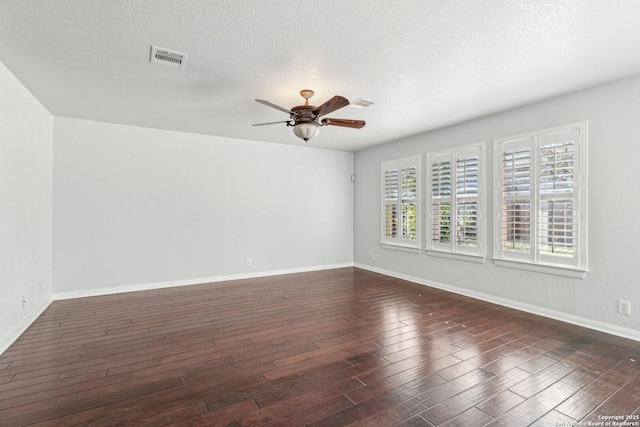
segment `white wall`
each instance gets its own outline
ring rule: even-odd
[[[355,243],[354,260],[357,265],[482,298],[623,335],[640,340],[640,245],[640,169],[638,165],[640,144],[640,76],[543,102],[365,150],[356,153],[355,168],[357,177],[355,199]],[[487,206],[488,256],[484,265],[380,248],[380,162],[487,140],[488,176],[492,177],[493,139],[505,136],[543,129],[588,119],[589,126],[588,213],[589,229],[588,272],[585,279],[574,279],[495,266],[492,260],[493,206],[492,185],[488,191]],[[631,301],[631,316],[618,314],[616,304],[618,298]]]
[[[325,266],[351,265],[353,260],[353,153],[247,141],[57,117],[54,121],[54,290],[57,296],[68,297],[124,289],[134,289],[318,268]],[[246,266],[246,258],[251,258],[252,266]]]
[[[0,62],[0,354],[4,351],[50,302],[52,291],[52,135],[53,117],[4,65]],[[22,303],[23,295],[26,302]]]

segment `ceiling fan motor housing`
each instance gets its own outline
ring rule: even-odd
[[[305,123],[312,122],[316,121],[316,114],[313,113],[313,110],[317,107],[309,105],[304,105],[300,106],[292,107],[291,111],[295,114],[291,114],[291,118],[297,123]]]

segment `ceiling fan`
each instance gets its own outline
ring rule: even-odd
[[[272,125],[270,124],[284,123],[288,126],[293,127],[294,134],[305,141],[305,142],[318,135],[320,126],[339,126],[359,129],[365,126],[365,121],[357,120],[330,118],[324,118],[320,120],[320,117],[349,105],[349,101],[345,98],[341,96],[335,96],[327,101],[323,104],[317,107],[309,104],[309,100],[314,94],[313,90],[305,89],[300,91],[300,95],[305,99],[305,104],[293,107],[289,110],[264,100],[259,99],[255,99],[255,101],[289,114],[291,120],[256,124],[252,126]]]

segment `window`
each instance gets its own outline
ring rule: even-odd
[[[431,255],[445,256],[474,261],[482,262],[485,253],[484,236],[484,176],[485,144],[481,143],[451,151],[436,153],[427,155],[427,210],[429,214],[427,237],[427,252]]]
[[[421,158],[419,156],[382,163],[382,198],[383,202],[382,213],[382,244],[389,245],[393,247],[413,249],[419,250],[419,230],[420,218],[419,214],[420,198],[420,168]]]
[[[496,141],[496,213],[495,258],[497,264],[577,277],[583,277],[586,269],[586,153],[587,122],[516,137],[504,138]]]

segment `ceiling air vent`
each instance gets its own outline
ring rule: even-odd
[[[187,54],[178,52],[163,48],[152,46],[151,49],[151,55],[150,62],[153,64],[158,64],[168,66],[173,68],[184,69],[188,55]]]
[[[355,108],[362,109],[370,106],[374,104],[374,102],[370,100],[360,98],[355,101],[354,101],[349,104],[350,106]]]

